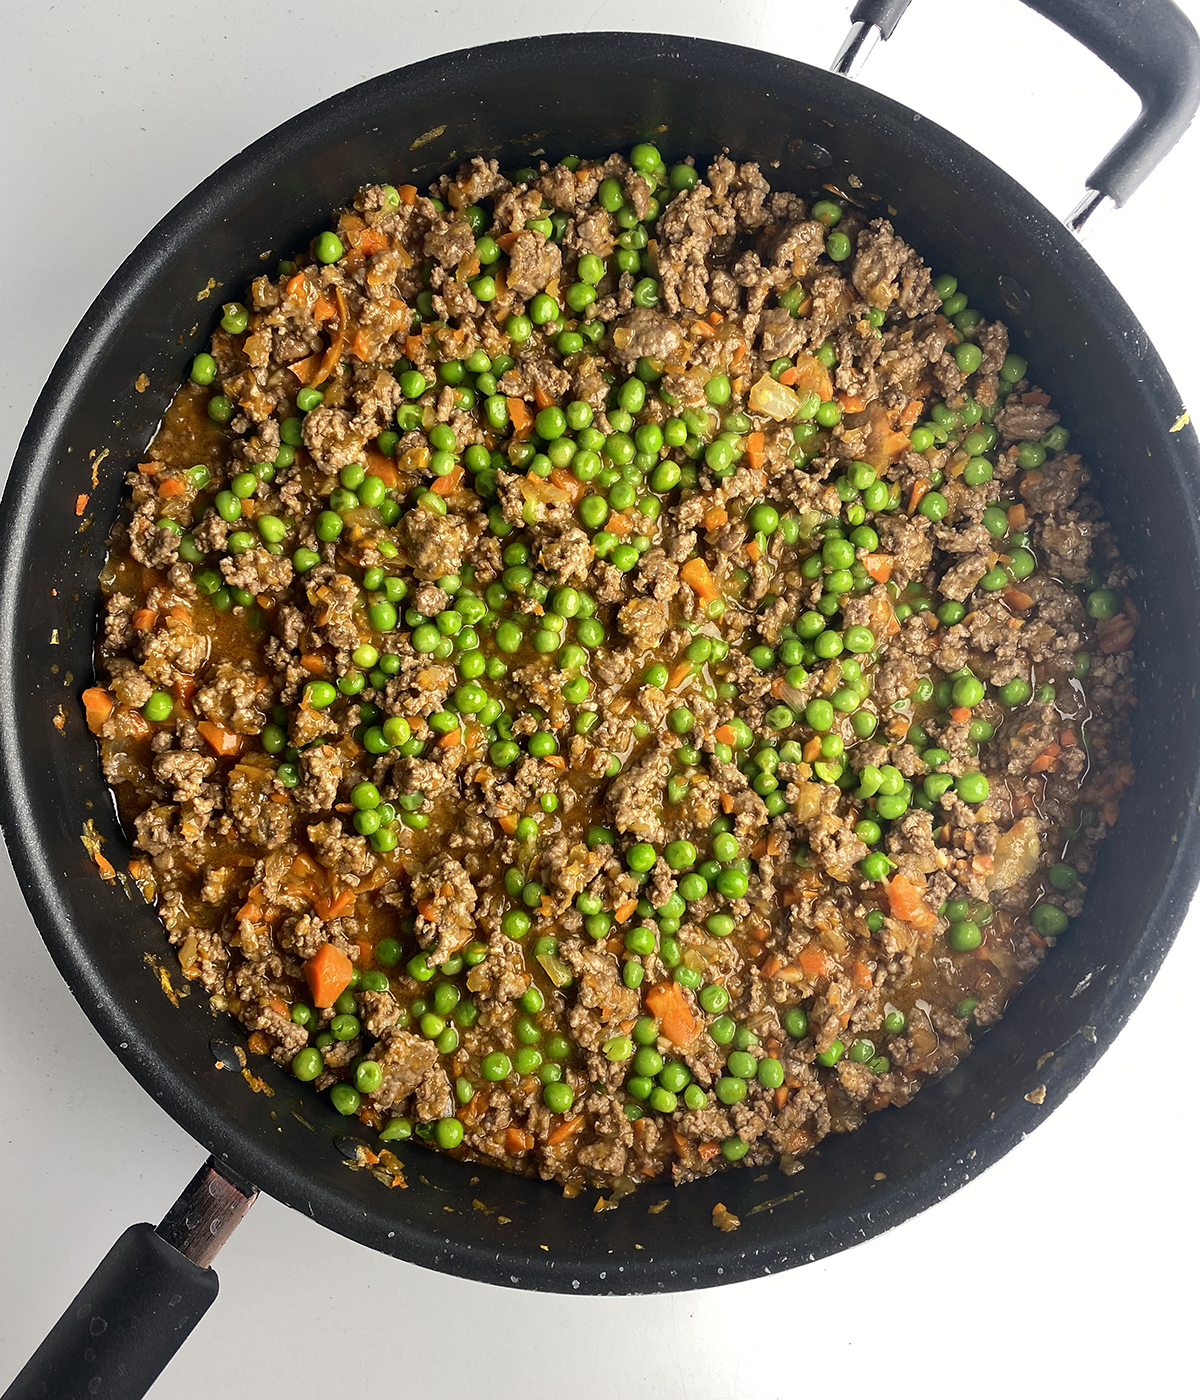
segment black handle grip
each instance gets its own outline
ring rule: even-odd
[[[1171,0],[1022,0],[1027,5],[1083,44],[1135,90],[1143,104],[1138,118],[1086,181],[1088,187],[1122,206],[1180,139],[1200,105],[1200,39],[1188,19]],[[884,39],[889,38],[906,10],[910,0],[859,0],[852,12],[852,21],[877,25]]]
[[[191,1262],[158,1235],[149,1223],[133,1225],[122,1235],[3,1396],[7,1400],[141,1400],[211,1305],[219,1290],[216,1272]]]

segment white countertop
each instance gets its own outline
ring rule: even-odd
[[[1036,1134],[978,1180],[929,1212],[850,1252],[778,1277],[699,1293],[625,1300],[527,1295],[418,1270],[350,1243],[264,1197],[218,1259],[222,1295],[153,1391],[156,1398],[325,1396],[352,1376],[395,1392],[609,1400],[616,1387],[604,1367],[582,1362],[579,1339],[598,1336],[632,1358],[638,1379],[622,1389],[662,1400],[803,1396],[846,1379],[863,1396],[953,1389],[977,1397],[1152,1394],[1170,1400],[1191,1390],[1198,1219],[1186,1181],[1197,1136],[1186,1086],[1195,1072],[1200,919],[1194,908],[1163,970],[1113,1049]],[[294,113],[361,79],[444,50],[551,29],[655,29],[735,41],[825,64],[841,40],[850,4],[811,0],[662,0],[651,24],[645,4],[446,3],[432,10],[374,0],[336,7],[279,0],[80,4],[28,0],[7,10],[2,70],[5,328],[0,340],[0,461],[6,470],[35,397],[68,335],[116,266],[166,210],[229,156]],[[7,857],[0,857],[3,1059],[0,1063],[0,1381],[5,1385],[127,1223],[158,1220],[205,1155],[127,1076],[70,997],[22,904]],[[1093,58],[1013,0],[917,0],[892,43],[869,60],[863,80],[951,128],[993,157],[1060,213],[1074,204],[1086,174],[1136,113],[1136,99]],[[1172,286],[1172,251],[1159,247],[1161,214],[1170,201],[1194,231],[1199,221],[1200,130],[1193,130],[1126,210],[1097,221],[1088,246],[1145,324],[1187,400],[1200,403],[1193,274]],[[1181,3],[1200,25],[1200,0]],[[1195,246],[1178,266],[1195,268]]]

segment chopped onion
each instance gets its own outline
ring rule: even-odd
[[[784,422],[796,416],[802,401],[790,388],[771,378],[770,374],[765,374],[752,386],[749,397],[749,406],[753,411],[764,414],[778,422]]]

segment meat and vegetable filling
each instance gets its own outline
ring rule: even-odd
[[[1127,783],[1133,613],[1122,565],[1068,433],[1006,333],[851,197],[773,192],[755,164],[666,165],[652,145],[511,173],[478,157],[430,189],[368,185],[307,250],[229,304],[137,471],[102,579],[108,608],[86,712],[137,851],[132,869],[160,912],[185,972],[250,1031],[250,1042],[388,1142],[407,1138],[574,1187],[796,1157],[956,1065],[1079,913],[1097,849]]]

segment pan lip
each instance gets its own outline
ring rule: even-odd
[[[74,934],[71,912],[27,800],[38,777],[24,756],[16,705],[0,703],[0,822],[27,905],[56,965],[92,1023],[135,1078],[198,1142],[277,1198],[354,1240],[417,1264],[495,1284],[589,1294],[675,1291],[749,1279],[821,1258],[888,1229],[942,1199],[1000,1158],[1071,1091],[1124,1025],[1173,941],[1200,871],[1200,824],[1194,804],[1179,821],[1177,854],[1141,937],[1108,986],[1092,1043],[1076,1035],[1044,1069],[1045,1107],[1014,1097],[970,1143],[973,1157],[950,1151],[884,1189],[874,1210],[844,1216],[817,1241],[785,1229],[767,1246],[751,1249],[735,1235],[723,1236],[705,1251],[620,1258],[595,1252],[577,1258],[446,1238],[430,1228],[367,1211],[274,1154],[250,1133],[218,1114],[190,1078],[125,1009],[99,961],[87,954]],[[1140,395],[1179,399],[1166,370],[1127,304],[1080,244],[1031,194],[964,141],[891,99],[807,64],[761,50],[692,37],[614,31],[515,39],[441,55],[377,76],[322,101],[285,121],[218,168],[165,215],[127,257],[91,304],[50,373],[16,451],[23,470],[11,473],[2,499],[7,523],[0,548],[0,697],[21,694],[17,609],[28,564],[30,526],[59,440],[92,366],[179,246],[250,188],[277,173],[289,142],[345,141],[387,102],[396,84],[424,91],[429,101],[467,65],[509,72],[514,63],[613,60],[636,64],[669,57],[684,63],[672,80],[699,79],[718,59],[726,75],[754,80],[767,102],[784,83],[790,96],[807,90],[813,106],[836,118],[856,94],[855,119],[893,139],[903,130],[926,165],[933,151],[974,189],[990,186],[993,197],[1093,300],[1110,337],[1139,345]],[[1195,435],[1189,430],[1163,442],[1173,461],[1191,457],[1193,472],[1179,472],[1180,488],[1194,523],[1200,515]]]

